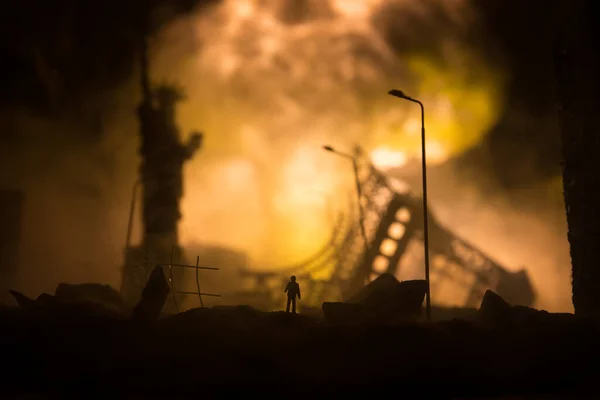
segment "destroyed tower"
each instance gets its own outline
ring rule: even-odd
[[[598,124],[598,116],[600,84],[598,77],[600,70],[600,54],[596,40],[598,32],[598,18],[600,10],[600,4],[596,1],[579,0],[560,4],[566,8],[559,12],[565,25],[562,36],[555,46],[555,61],[563,157],[563,183],[572,267],[573,303],[576,314],[587,316],[600,316],[600,248],[598,244],[600,237],[600,183],[599,166],[600,138]]]
[[[337,224],[329,240],[321,250],[303,262],[293,266],[277,268],[278,273],[272,272],[242,271],[242,275],[248,283],[247,288],[239,294],[256,305],[271,310],[282,304],[283,286],[289,275],[295,275],[303,285],[305,293],[300,307],[320,307],[321,303],[351,299],[370,282],[385,274],[394,276],[414,262],[411,258],[411,248],[423,240],[424,232],[422,200],[401,187],[397,190],[394,181],[375,168],[367,154],[359,148],[356,152],[357,173],[361,188],[361,201],[364,206],[363,219],[368,245],[364,246],[358,215],[346,215],[346,224]],[[492,259],[478,248],[441,225],[431,211],[428,212],[431,265],[431,287],[433,303],[447,303],[451,300],[454,306],[473,308],[478,307],[487,289],[492,289],[512,304],[530,306],[535,300],[535,293],[526,270],[512,272]],[[323,277],[331,264],[335,265],[329,277],[316,279],[316,275]]]
[[[178,237],[178,224],[181,217],[180,204],[183,193],[183,164],[190,159],[202,144],[202,135],[194,132],[186,145],[180,142],[180,133],[175,122],[176,106],[184,97],[181,91],[172,86],[162,85],[152,90],[148,75],[147,48],[147,40],[145,36],[141,56],[141,74],[142,100],[137,110],[140,123],[140,144],[139,153],[141,157],[140,178],[143,193],[142,208],[143,236],[141,249],[126,249],[126,264],[124,268],[121,292],[126,302],[131,305],[135,304],[139,299],[150,269],[157,264],[169,264],[173,250],[177,255],[181,254]],[[177,271],[174,275],[172,284],[180,284],[183,279],[183,271]]]

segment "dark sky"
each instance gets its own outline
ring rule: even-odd
[[[493,162],[499,181],[509,187],[526,185],[530,180],[540,176],[554,175],[559,172],[560,149],[559,130],[556,113],[557,108],[552,48],[560,29],[560,11],[555,0],[504,1],[500,0],[478,0],[485,19],[485,24],[490,36],[490,42],[498,42],[498,48],[491,48],[502,53],[510,75],[508,106],[502,119],[488,138]],[[505,160],[512,160],[509,165]]]
[[[11,6],[5,6],[0,18],[3,83],[0,90],[1,108],[19,105],[47,114],[67,113],[77,115],[90,113],[80,109],[81,99],[89,99],[94,93],[96,118],[101,118],[103,110],[110,105],[110,89],[129,76],[132,67],[140,18],[148,8],[168,0],[105,0],[96,2],[71,0],[32,0],[25,2],[11,2]],[[557,18],[553,1],[536,0],[518,1],[496,0],[476,0],[489,35],[485,39],[488,58],[508,63],[510,70],[509,105],[504,116],[489,139],[493,159],[504,160],[509,157],[516,163],[523,162],[533,174],[556,172],[558,167],[559,144],[557,126],[552,123],[556,107],[551,52]],[[518,168],[508,168],[502,163],[497,163],[497,172],[500,180],[508,185],[520,184],[530,178]],[[202,1],[194,0],[171,1],[174,13],[183,12]]]

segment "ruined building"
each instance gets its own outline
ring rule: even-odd
[[[600,223],[600,164],[599,160],[600,148],[600,130],[598,124],[598,117],[600,85],[600,54],[596,39],[600,32],[598,22],[600,4],[596,1],[581,0],[564,3],[565,8],[561,15],[565,26],[562,34],[555,46],[555,63],[563,153],[563,183],[572,266],[573,302],[576,314],[600,316]]]

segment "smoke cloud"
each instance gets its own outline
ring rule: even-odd
[[[16,111],[2,116],[8,133],[15,139],[2,148],[0,181],[3,188],[19,189],[25,192],[22,239],[20,250],[20,265],[15,288],[32,295],[45,291],[51,293],[59,282],[106,282],[116,285],[119,280],[119,266],[122,261],[125,234],[127,194],[124,186],[134,179],[136,159],[130,157],[135,147],[135,125],[109,124],[104,127],[110,134],[97,136],[90,134],[91,125],[88,120],[78,124],[73,118],[41,118],[24,111]],[[131,121],[131,116],[119,121]]]
[[[181,108],[180,122],[185,132],[203,128],[207,134],[206,150],[188,166],[182,235],[185,241],[223,241],[250,252],[258,266],[271,267],[298,261],[325,242],[331,228],[324,216],[329,204],[338,209],[347,205],[347,199],[338,193],[348,193],[353,172],[347,162],[321,150],[324,143],[346,152],[356,143],[371,152],[377,165],[399,164],[420,154],[419,112],[384,95],[391,88],[397,86],[428,103],[427,122],[432,132],[428,147],[431,162],[440,163],[478,144],[495,122],[502,104],[502,76],[461,41],[473,16],[467,2],[365,1],[255,1],[227,0],[179,20],[166,28],[156,42],[153,51],[156,80],[180,81],[188,91],[188,102]]]

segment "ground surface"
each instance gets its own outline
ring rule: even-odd
[[[438,396],[452,398],[541,395],[543,399],[565,393],[570,399],[593,388],[599,370],[598,332],[587,323],[578,322],[531,327],[479,328],[468,322],[453,321],[399,326],[328,326],[322,321],[298,315],[294,318],[283,313],[263,313],[247,307],[192,310],[146,326],[134,326],[128,319],[99,315],[82,308],[71,307],[42,313],[26,312],[20,309],[5,309],[0,312],[0,336],[3,370],[0,389],[6,394],[29,393],[76,394],[80,398],[96,398],[164,395],[173,398],[186,394],[204,395],[210,398],[225,396],[228,391],[242,391],[296,398],[309,396],[319,398],[330,392],[339,395],[380,392],[395,397],[404,395],[409,398]]]

